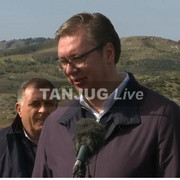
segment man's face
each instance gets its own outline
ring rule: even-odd
[[[31,135],[36,134],[36,135],[40,134],[43,124],[45,120],[50,113],[56,109],[57,105],[56,101],[50,100],[48,98],[50,96],[50,92],[47,97],[47,99],[44,99],[43,98],[43,92],[38,89],[31,87],[27,87],[22,98],[22,102],[20,104],[19,101],[16,105],[16,108],[18,113],[22,120],[23,126],[28,134],[31,136]]]
[[[102,84],[104,84],[103,82],[107,80],[107,82],[109,77],[110,79],[109,68],[109,61],[107,55],[108,55],[106,50],[107,48],[106,47],[102,47],[102,49],[98,51],[94,51],[90,54],[85,57],[85,63],[83,67],[79,68],[75,68],[70,64],[68,64],[66,70],[65,68],[64,73],[69,81],[77,90],[86,88],[89,89],[93,88],[97,89],[101,88]],[[58,43],[58,57],[62,59],[70,59],[76,56],[79,56],[84,53],[96,47],[90,42],[89,42],[84,28],[80,28],[78,32],[74,34],[69,36],[61,37]],[[114,63],[113,61],[113,65],[114,67]]]

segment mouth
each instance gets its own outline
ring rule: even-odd
[[[86,79],[87,78],[76,78],[71,80],[74,85],[77,86],[82,86],[84,83]]]
[[[35,119],[37,120],[35,121],[44,122],[45,121],[47,117],[40,117]]]

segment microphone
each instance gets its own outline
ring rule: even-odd
[[[86,167],[93,155],[94,155],[99,152],[99,150],[103,147],[105,140],[105,130],[103,126],[99,123],[93,119],[89,118],[81,118],[77,123],[74,130],[73,140],[73,144],[77,155],[76,161],[74,165],[72,175],[73,173],[73,177],[85,177],[86,171]]]
[[[85,170],[86,162],[86,158],[88,155],[88,149],[87,145],[81,145],[79,150],[78,153],[75,164],[74,163],[73,172],[73,176],[74,178],[76,174],[77,176],[78,177],[85,177],[86,169]]]

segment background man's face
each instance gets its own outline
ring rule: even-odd
[[[56,109],[57,105],[56,101],[50,100],[49,101],[50,91],[48,95],[47,94],[47,99],[43,99],[43,92],[36,88],[31,87],[27,87],[22,98],[22,102],[16,104],[16,108],[22,120],[23,126],[29,135],[34,134],[40,134],[43,124],[45,120],[50,113]]]

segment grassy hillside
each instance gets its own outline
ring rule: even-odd
[[[64,77],[62,73],[56,70],[54,66],[54,61],[57,56],[56,42],[52,39],[38,38],[34,39],[28,38],[30,39],[18,40],[14,40],[13,42],[3,41],[0,42],[0,93],[0,115],[0,128],[4,127],[10,124],[16,113],[14,107],[16,100],[16,95],[17,89],[22,82],[32,77],[43,77],[52,81],[57,86],[55,87],[69,86],[69,84]],[[152,37],[140,36],[138,37],[134,37],[122,38],[122,54],[118,64],[117,65],[117,69],[123,71],[128,71],[134,73],[135,77],[143,84],[151,89],[161,93],[167,97],[170,98],[180,105],[180,42],[177,42],[157,37]]]
[[[44,42],[49,42],[50,39],[44,38],[38,37],[40,38],[29,38],[25,39],[13,40],[8,41],[4,40],[5,41],[0,41],[0,50],[4,50],[3,51],[7,50],[11,50],[21,48],[23,48],[35,45],[40,45],[46,43]]]
[[[144,85],[149,88],[162,94],[171,99],[180,105],[180,42],[177,42],[170,40],[157,37],[150,37],[141,36],[137,37],[122,38],[122,55],[119,62],[117,66],[119,70],[126,70],[134,73],[138,80]]]

